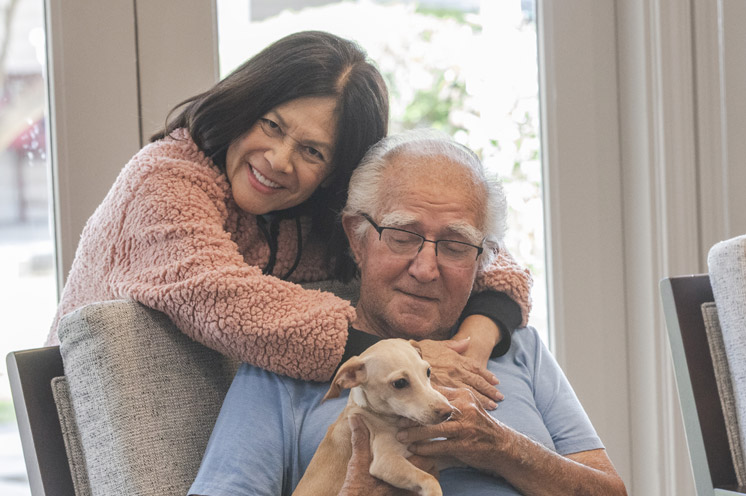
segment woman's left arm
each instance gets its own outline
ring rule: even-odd
[[[485,368],[492,352],[505,336],[509,339],[510,334],[505,332],[498,324],[489,317],[479,314],[473,314],[466,317],[462,320],[457,333],[451,339],[457,341],[467,339],[469,344],[462,355],[473,359],[481,366]]]
[[[510,300],[516,303],[520,309],[520,320],[517,327],[523,327],[527,325],[531,306],[531,298],[530,294],[533,281],[528,269],[520,266],[506,250],[501,250],[495,259],[488,267],[477,274],[473,293],[477,295],[486,290],[491,290],[498,293],[502,293]]]
[[[520,324],[522,319],[520,306],[507,295],[491,290],[486,290],[471,296],[460,318],[458,331],[452,338],[453,340],[470,339],[470,344],[464,355],[474,359],[481,367],[485,368],[489,359],[501,356],[507,352],[510,347],[512,333]]]

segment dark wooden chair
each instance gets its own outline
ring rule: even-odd
[[[707,337],[701,304],[714,301],[709,275],[705,274],[666,278],[661,281],[660,287],[687,440],[692,463],[697,492],[698,496],[746,494],[746,488],[738,486],[726,428],[725,418],[719,395],[714,368]]]
[[[51,382],[53,378],[64,375],[59,346],[13,352],[7,355],[8,371],[17,419],[32,496],[74,496],[73,484],[56,405],[53,396]]]

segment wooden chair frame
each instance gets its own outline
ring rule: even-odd
[[[717,386],[701,305],[714,300],[709,276],[705,274],[662,279],[660,285],[661,295],[668,332],[687,441],[692,463],[697,494],[701,496],[746,494],[746,488],[738,487],[726,429],[725,420]]]
[[[65,374],[58,346],[13,352],[7,355],[8,373],[32,496],[74,496],[74,488],[58,414],[52,391],[51,380]]]

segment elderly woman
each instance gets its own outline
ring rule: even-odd
[[[324,32],[300,32],[273,43],[207,91],[179,104],[164,129],[131,159],[85,227],[47,342],[57,343],[57,327],[60,317],[90,302],[128,298],[165,313],[186,335],[224,354],[281,374],[316,381],[328,379],[346,354],[354,354],[371,340],[348,328],[356,312],[349,303],[329,293],[306,290],[297,283],[329,279],[350,280],[355,271],[337,215],[345,201],[350,176],[367,149],[387,134],[388,98],[384,80],[357,44]],[[502,334],[503,349],[511,329],[528,318],[530,276],[504,255],[478,284],[472,309],[464,315],[461,337],[468,336],[485,346],[468,346],[482,366]],[[456,373],[456,382],[466,381],[494,400],[500,398],[491,375],[444,344],[429,358]],[[450,344],[462,352],[464,344]]]

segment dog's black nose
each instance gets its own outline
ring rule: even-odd
[[[453,409],[449,406],[447,407],[437,408],[436,410],[436,414],[440,420],[438,421],[442,422],[447,421],[451,416],[453,412]]]

